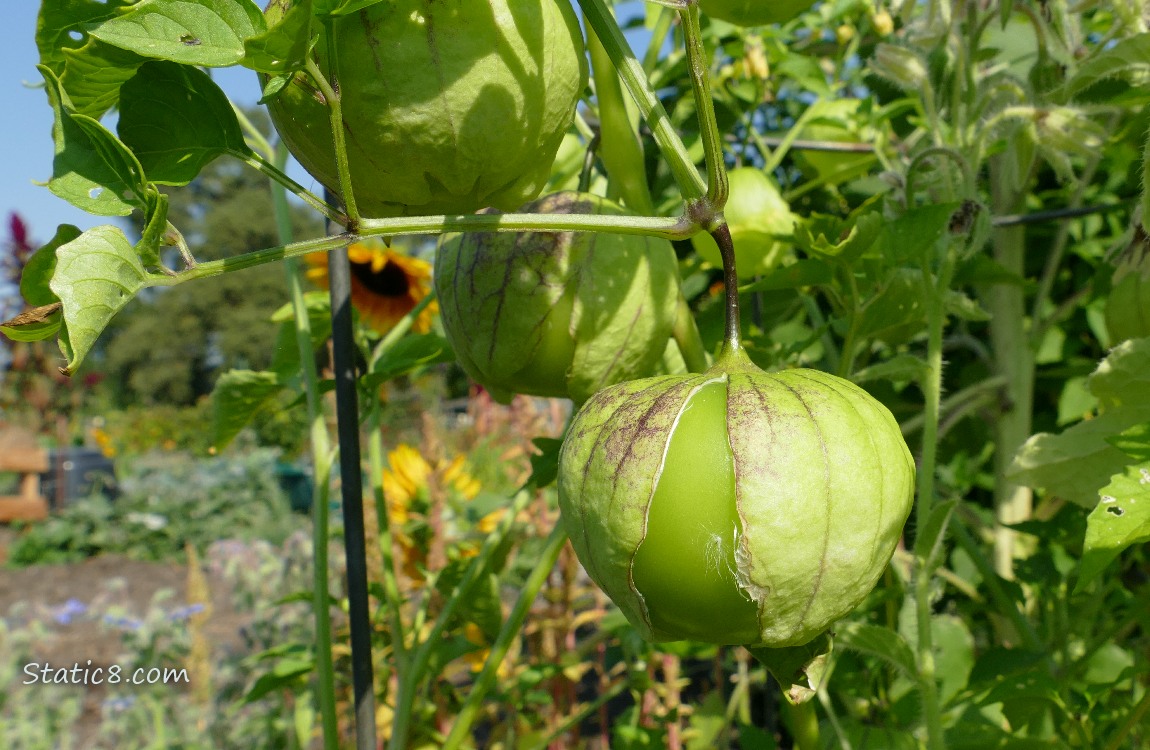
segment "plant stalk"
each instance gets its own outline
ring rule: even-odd
[[[330,595],[328,588],[328,525],[330,474],[334,457],[331,449],[320,398],[309,316],[302,286],[299,259],[289,258],[284,266],[294,315],[296,339],[300,358],[300,370],[305,390],[309,417],[313,470],[313,606],[316,634],[316,698],[320,710],[325,750],[335,750],[338,746],[338,726],[334,690],[335,679],[331,643]],[[280,241],[290,245],[292,238],[290,210],[283,184],[272,183],[271,187],[276,223]],[[287,158],[287,148],[280,142],[275,151],[275,162],[281,172]]]

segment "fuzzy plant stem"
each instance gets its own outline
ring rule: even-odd
[[[921,454],[917,477],[917,497],[915,509],[916,531],[924,530],[934,504],[934,485],[940,410],[943,361],[943,330],[946,322],[945,295],[949,287],[955,264],[954,251],[949,249],[933,287],[924,289],[929,298],[928,321],[927,368],[921,382],[925,403]],[[932,638],[930,588],[932,574],[927,549],[916,561],[913,593],[917,623],[918,676],[923,713],[926,725],[928,750],[943,750],[945,746]],[[930,279],[929,269],[925,269],[924,278]]]
[[[284,265],[295,322],[295,331],[300,360],[300,370],[306,395],[310,429],[310,439],[314,471],[313,484],[313,605],[316,635],[316,696],[321,718],[325,750],[335,750],[338,746],[338,726],[334,689],[334,673],[327,569],[328,531],[328,497],[333,457],[320,399],[309,315],[303,292],[299,259],[291,258]],[[283,185],[274,183],[271,188],[277,228],[280,241],[289,245],[292,240],[290,208]],[[287,159],[287,148],[280,142],[275,152],[275,163],[281,171]]]

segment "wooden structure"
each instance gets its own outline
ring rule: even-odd
[[[0,428],[0,473],[14,473],[19,475],[19,494],[10,496],[0,495],[0,523],[42,519],[48,516],[49,504],[40,491],[40,475],[49,470],[49,459],[47,451],[39,446],[36,436],[31,432],[16,428]]]

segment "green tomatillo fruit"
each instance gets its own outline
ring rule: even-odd
[[[815,0],[700,0],[699,7],[703,14],[741,26],[752,26],[786,22],[794,18],[814,5]]]
[[[545,186],[558,146],[570,125],[587,77],[583,40],[578,21],[568,0],[386,0],[334,21],[338,48],[339,86],[351,180],[358,207],[364,215],[382,217],[408,214],[470,213],[489,205],[508,210],[538,196]],[[268,104],[272,120],[293,155],[312,176],[329,188],[338,191],[339,183],[328,110],[324,96],[308,76],[301,72]],[[265,13],[270,23],[282,18],[294,0],[273,0]],[[328,74],[327,48],[322,36],[313,53],[321,71]]]
[[[649,641],[688,640],[776,649],[806,644],[861,602],[881,576],[892,555],[912,505],[915,466],[895,420],[883,405],[852,383],[818,371],[801,369],[765,374],[737,350],[703,374],[656,377],[616,385],[596,393],[576,415],[561,450],[558,481],[562,518],[583,567]]]
[[[448,238],[437,251],[434,278],[444,330],[465,372],[504,402],[514,393],[571,398],[579,403],[607,385],[651,374],[665,349],[674,323],[680,293],[677,262],[671,244],[664,239],[604,233],[564,232],[530,232],[522,233],[469,233]],[[544,197],[521,208],[523,213],[626,215],[624,208],[594,195],[566,191]]]
[[[729,194],[724,213],[734,244],[736,266],[740,278],[749,279],[778,266],[788,250],[788,245],[784,238],[792,236],[795,217],[773,182],[763,171],[753,167],[741,167],[728,172]],[[707,232],[700,232],[691,239],[699,255],[714,267],[722,268],[721,254],[715,241]]]
[[[1104,314],[1111,340],[1111,346],[1128,339],[1150,337],[1150,241],[1143,233],[1138,232],[1135,239],[1124,252],[1119,261],[1113,279],[1113,287],[1106,300]]]

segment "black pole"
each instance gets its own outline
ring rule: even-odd
[[[369,608],[363,504],[362,471],[352,309],[350,300],[351,278],[347,246],[329,251],[328,260],[337,420],[347,579],[357,750],[377,750],[375,718],[370,612]]]

